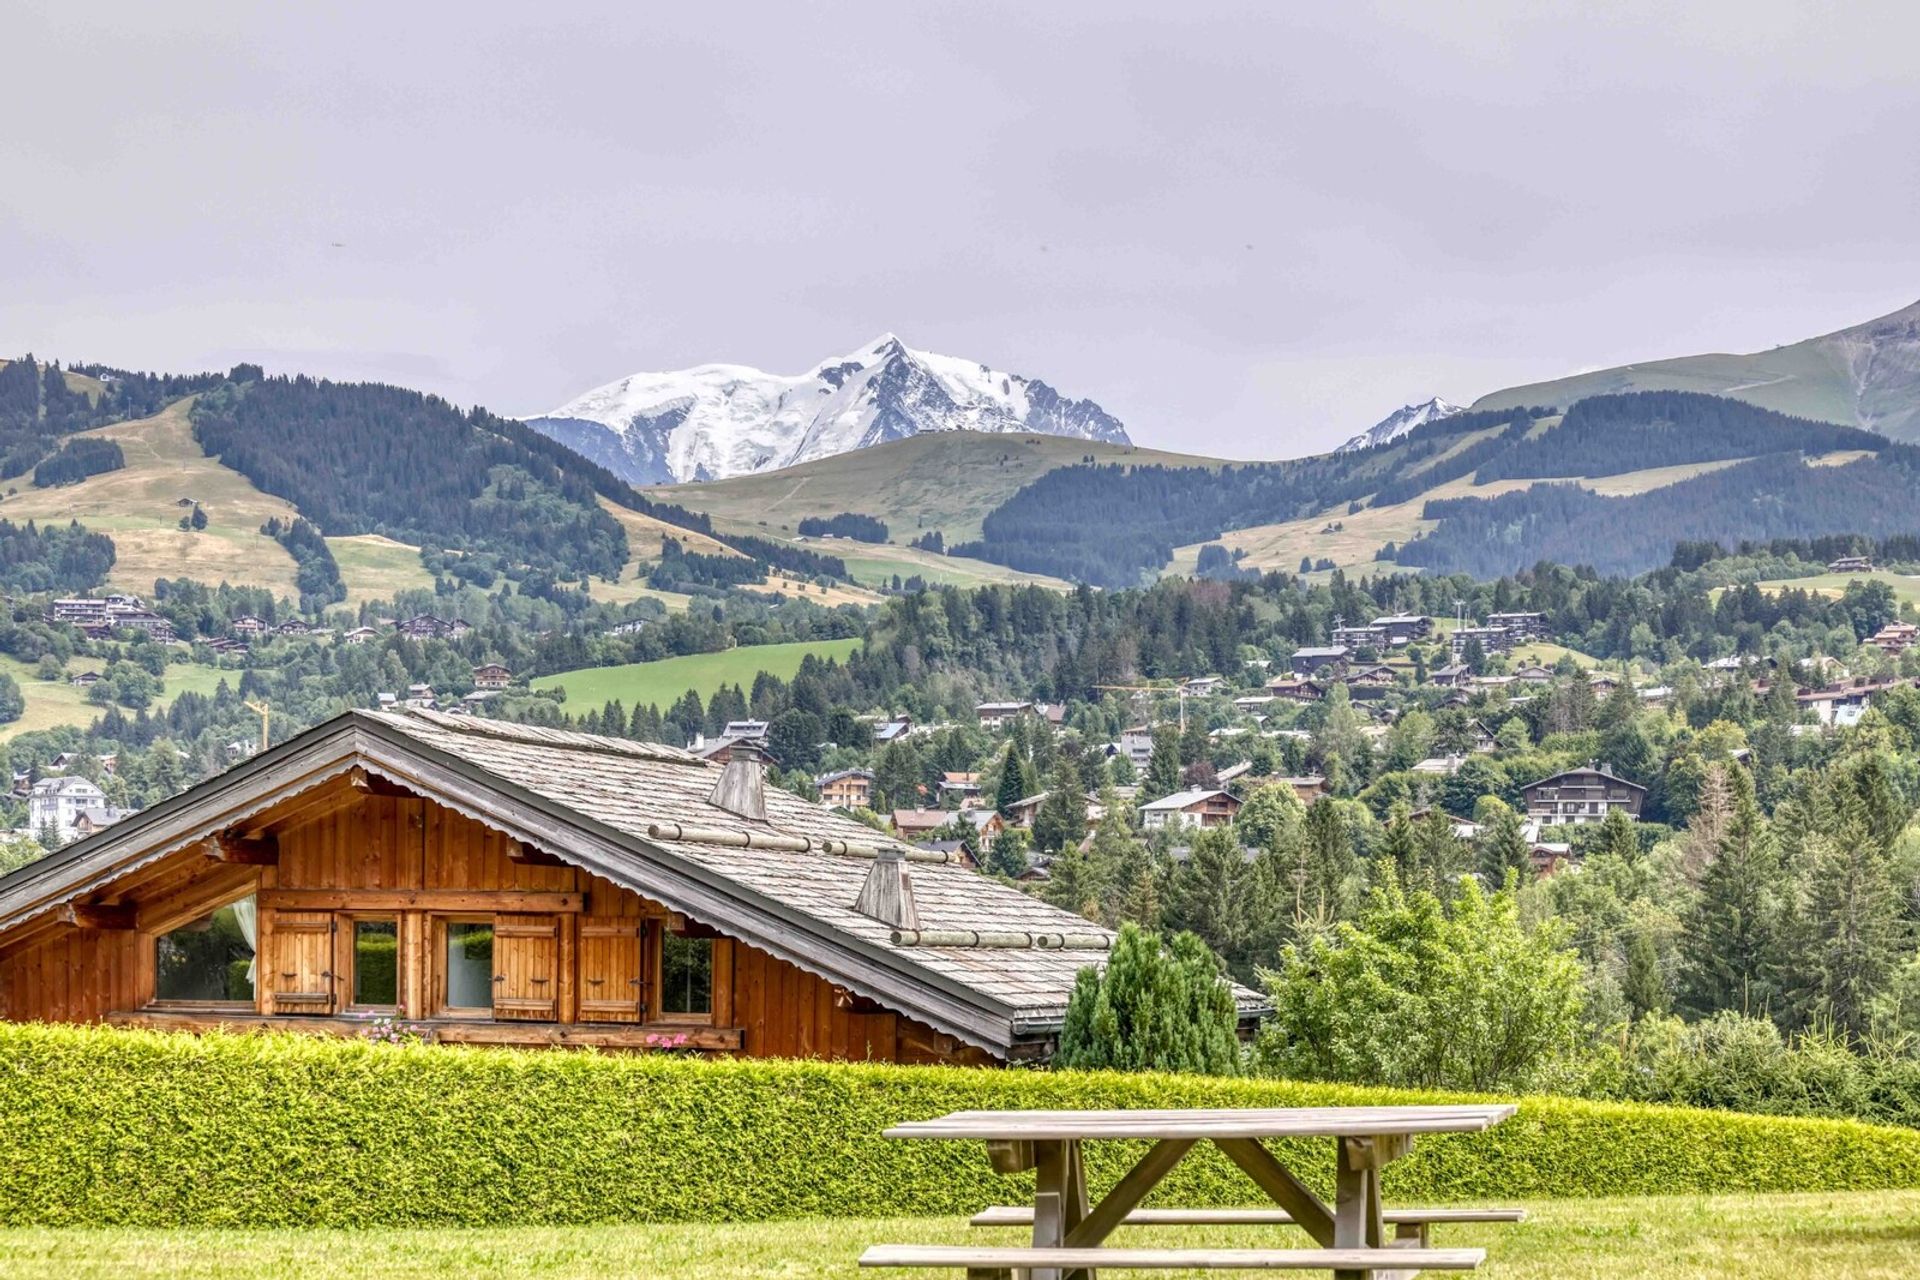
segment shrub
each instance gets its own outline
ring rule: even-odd
[[[378,1045],[283,1035],[182,1037],[119,1029],[0,1025],[0,1224],[283,1227],[759,1220],[815,1215],[961,1214],[1023,1193],[1021,1182],[992,1174],[981,1143],[887,1141],[886,1126],[959,1109],[1331,1105],[1433,1101],[1443,1096],[1335,1085],[1177,1076],[906,1067]],[[1387,1195],[1399,1201],[1920,1186],[1920,1133],[1837,1121],[1792,1120],[1543,1098],[1523,1100],[1516,1118],[1486,1134],[1427,1138],[1386,1173]],[[1167,1203],[1251,1203],[1256,1193],[1211,1150],[1186,1160],[1165,1184]],[[1138,1144],[1094,1144],[1089,1150],[1091,1181],[1105,1187],[1139,1154]],[[1331,1190],[1331,1144],[1287,1148],[1323,1193]]]
[[[1236,1037],[1237,1012],[1231,989],[1221,974],[1218,960],[1197,935],[1183,931],[1164,946],[1159,937],[1130,923],[1123,924],[1104,969],[1089,965],[1079,970],[1060,1034],[1059,1066],[1065,1067],[1184,1071],[1212,1075],[1238,1074],[1241,1052]]]

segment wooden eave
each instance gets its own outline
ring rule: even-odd
[[[1019,1036],[1041,1030],[994,997],[819,921],[674,852],[670,845],[641,838],[519,786],[398,730],[367,713],[351,710],[114,826],[0,878],[0,950],[14,933],[91,894],[109,894],[120,879],[229,830],[258,831],[266,809],[300,813],[309,803],[301,794],[357,769],[399,785],[801,968],[1001,1057],[1009,1056]]]

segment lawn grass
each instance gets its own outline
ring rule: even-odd
[[[328,537],[326,541],[335,559],[347,590],[346,604],[350,606],[373,600],[390,600],[401,590],[433,590],[434,580],[421,561],[420,548],[375,534]]]
[[[21,689],[26,706],[21,718],[0,726],[0,743],[26,732],[50,729],[63,725],[86,726],[98,718],[106,708],[88,700],[86,689],[70,684],[67,678],[45,682],[37,677],[37,665],[25,663],[8,655],[0,654],[0,671],[13,677]],[[180,693],[191,691],[211,695],[222,677],[238,684],[239,672],[192,663],[168,665],[163,681],[163,691],[153,710],[165,709]],[[98,659],[81,657],[71,660],[65,669],[68,678],[85,671],[99,671],[105,664]]]
[[[1840,597],[1849,583],[1856,581],[1885,583],[1891,588],[1897,600],[1903,603],[1920,606],[1920,577],[1880,570],[1868,573],[1825,573],[1799,578],[1760,581],[1755,584],[1763,591],[1771,593],[1791,588],[1834,598]]]
[[[790,680],[808,653],[824,658],[844,659],[862,644],[858,638],[739,647],[718,653],[689,655],[650,662],[580,669],[537,678],[532,683],[535,689],[564,687],[573,708],[597,708],[617,698],[629,709],[650,703],[664,710],[690,688],[706,699],[721,686],[737,684],[750,693],[755,676],[762,671]]]
[[[859,1252],[871,1243],[1021,1244],[1017,1229],[974,1230],[957,1218],[932,1219],[816,1220],[763,1224],[333,1231],[0,1230],[0,1275],[21,1280],[228,1280],[283,1274],[317,1280],[532,1276],[569,1280],[614,1276],[657,1276],[701,1280],[763,1275],[788,1280],[854,1280]],[[1439,1228],[1436,1245],[1486,1247],[1489,1263],[1473,1275],[1495,1280],[1694,1280],[1701,1277],[1742,1277],[1754,1280],[1878,1280],[1910,1276],[1920,1243],[1920,1191],[1541,1202],[1531,1205],[1524,1224]],[[1303,1246],[1306,1237],[1289,1229],[1211,1228],[1128,1229],[1113,1242],[1144,1246]],[[863,1273],[914,1280],[959,1276],[960,1272],[892,1271]],[[1222,1273],[1156,1272],[1170,1277]]]

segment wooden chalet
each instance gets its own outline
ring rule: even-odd
[[[741,760],[723,768],[669,747],[426,711],[351,711],[0,879],[0,1017],[194,1030],[224,1026],[356,1035],[375,1014],[399,1015],[439,1042],[645,1049],[682,1035],[687,1049],[773,1056],[991,1063],[1048,1054],[1079,968],[1101,960],[1112,933],[976,873],[946,853],[907,849],[869,828],[764,783],[760,767]]]
[[[1602,822],[1609,812],[1620,810],[1635,819],[1639,818],[1648,788],[1615,775],[1606,764],[1590,764],[1526,784],[1522,789],[1528,819],[1547,825],[1578,825]]]
[[[505,665],[498,663],[486,663],[472,668],[472,679],[476,688],[484,690],[500,690],[509,687],[512,681],[512,672]]]
[[[861,769],[848,769],[833,772],[816,777],[815,782],[823,803],[848,808],[865,808],[871,803],[875,775],[872,771]]]

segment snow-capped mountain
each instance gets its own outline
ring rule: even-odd
[[[1069,400],[1040,380],[999,372],[976,362],[910,349],[889,333],[848,356],[829,360],[802,374],[786,377],[739,365],[713,364],[675,372],[637,374],[593,390],[548,413],[527,418],[528,424],[638,484],[714,479],[771,470],[929,431],[1029,432],[1130,444],[1122,424],[1091,400]]]
[[[1336,451],[1343,453],[1390,443],[1401,438],[1420,426],[1461,412],[1465,408],[1436,397],[1420,404],[1403,406],[1368,430],[1352,437]]]

